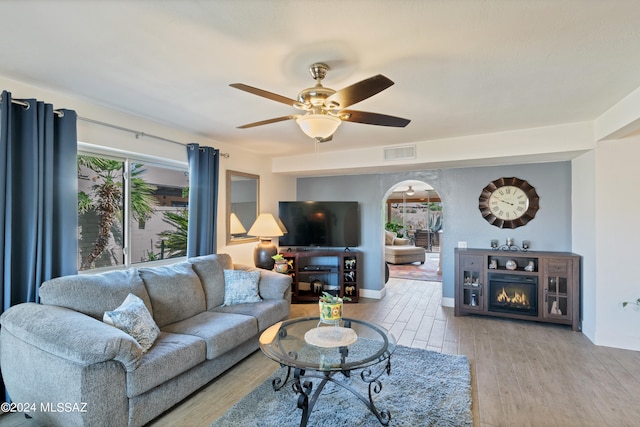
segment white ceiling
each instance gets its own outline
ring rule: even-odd
[[[326,61],[333,67],[323,84],[336,90],[379,73],[395,81],[395,85],[352,108],[409,118],[413,121],[405,128],[390,128],[345,122],[322,150],[351,149],[592,120],[640,86],[640,1],[632,0],[292,0],[34,1],[5,1],[0,2],[0,75],[77,97],[269,155],[281,155],[313,152],[314,144],[291,120],[240,131],[235,126],[297,112],[294,108],[228,87],[230,83],[241,82],[294,99],[299,91],[314,84],[307,70],[311,62]]]

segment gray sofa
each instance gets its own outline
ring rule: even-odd
[[[286,275],[233,264],[229,255],[220,254],[194,258],[170,265],[61,277],[43,283],[40,289],[41,304],[25,303],[10,308],[0,317],[0,363],[7,390],[14,402],[34,404],[29,409],[29,415],[46,425],[59,426],[142,426],[209,382],[257,349],[259,334],[271,325],[288,317],[290,310],[290,278]],[[129,297],[144,302],[144,311],[159,334],[147,352],[130,334],[103,321],[106,312],[112,313]],[[236,295],[237,289],[244,289],[258,276],[258,302],[242,303],[242,295]],[[240,276],[240,282],[232,282],[230,278]],[[235,300],[227,301],[232,293]]]

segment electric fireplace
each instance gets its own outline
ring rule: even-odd
[[[538,277],[512,274],[506,273],[491,273],[488,275],[489,291],[489,311],[522,315],[534,316],[538,316]]]

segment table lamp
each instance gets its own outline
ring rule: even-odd
[[[230,215],[230,234],[233,236],[242,234],[246,233],[246,230],[237,216],[233,211]]]
[[[278,237],[284,234],[278,223],[271,213],[261,213],[256,220],[247,233],[250,236],[254,236],[258,237],[260,241],[254,250],[254,263],[256,267],[271,270],[273,269],[275,262],[272,257],[277,254],[277,246],[270,240],[274,237]]]

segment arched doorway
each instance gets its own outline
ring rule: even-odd
[[[414,180],[407,180],[396,184],[387,193],[384,203],[385,219],[385,260],[389,268],[390,277],[403,278],[414,280],[441,281],[441,259],[440,255],[442,238],[443,214],[442,200],[436,190],[426,182]]]

